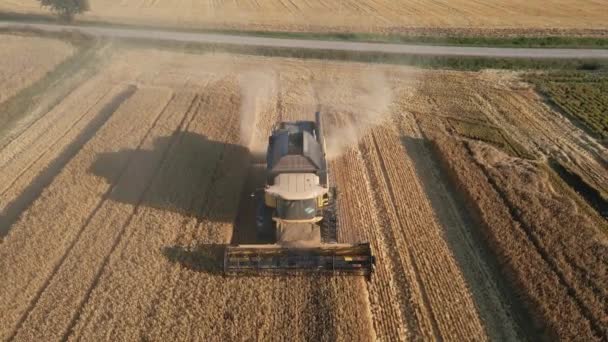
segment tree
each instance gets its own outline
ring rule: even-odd
[[[42,7],[48,7],[53,12],[59,15],[60,18],[67,21],[72,21],[75,15],[82,13],[90,9],[89,5],[88,0],[39,0]]]

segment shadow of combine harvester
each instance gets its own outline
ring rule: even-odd
[[[154,140],[152,149],[143,148],[100,153],[89,169],[91,173],[104,178],[112,185],[112,190],[107,193],[107,199],[121,203],[128,204],[135,208],[148,207],[180,214],[184,221],[195,219],[198,223],[209,222],[234,223],[234,236],[231,243],[256,242],[255,213],[254,199],[249,195],[257,185],[250,178],[257,174],[256,181],[264,181],[258,177],[262,174],[252,165],[252,161],[260,161],[264,156],[253,155],[244,146],[211,140],[204,136],[189,132],[185,132],[178,135],[160,137]],[[227,244],[200,244],[195,247],[171,246],[164,247],[161,252],[171,262],[178,263],[190,270],[219,274],[223,271],[223,254]],[[225,206],[226,198],[240,198],[240,202]],[[235,185],[242,184],[245,177],[244,189]],[[160,225],[149,229],[165,229]]]
[[[224,271],[224,254],[226,246],[225,244],[203,244],[192,248],[181,246],[176,246],[166,247],[162,249],[162,253],[170,262],[179,264],[187,269],[198,272],[202,272],[217,275],[222,275]]]
[[[256,213],[258,205],[252,194],[266,185],[265,157],[251,154],[249,150],[243,146],[210,140],[201,135],[185,132],[155,139],[151,149],[122,150],[100,154],[89,170],[94,174],[106,178],[112,186],[105,196],[110,200],[131,205],[135,214],[141,206],[179,213],[183,221],[181,229],[188,231],[176,233],[186,236],[197,236],[201,234],[191,229],[218,229],[218,225],[204,222],[234,223],[231,244],[208,245],[203,244],[193,247],[170,246],[162,249],[164,256],[171,261],[193,270],[215,274],[223,271],[233,275],[322,273],[332,274],[371,275],[373,260],[369,244],[345,244],[329,243],[302,245],[279,243],[258,239]],[[158,227],[145,227],[151,231],[164,228],[160,223]],[[196,219],[197,225],[191,225],[192,219]],[[171,222],[175,228],[176,222],[172,218]]]
[[[177,135],[160,137],[154,140],[152,149],[123,150],[99,154],[89,170],[93,174],[105,178],[113,187],[106,197],[110,200],[138,207],[148,207],[178,213],[185,217],[194,218],[199,221],[226,222],[233,222],[237,213],[234,206],[217,204],[216,198],[228,198],[241,190],[233,186],[242,182],[250,163],[251,157],[248,149],[243,146],[211,140],[204,136],[189,132],[185,132]]]

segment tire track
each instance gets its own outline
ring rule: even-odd
[[[76,85],[71,89],[60,99],[56,100],[56,102],[46,110],[42,113],[38,115],[35,119],[31,121],[25,126],[21,128],[19,132],[14,135],[15,136],[0,139],[0,151],[12,150],[10,145],[17,140],[40,121],[44,119],[46,115],[50,113],[59,106],[61,105],[62,99],[72,96],[86,80],[84,80]],[[0,160],[0,167],[4,168],[3,167],[12,160]]]
[[[285,110],[283,100],[282,85],[280,77],[281,76],[280,72],[277,72],[276,79],[277,94],[276,109],[275,109],[277,117],[277,122],[278,122],[282,121],[284,116],[285,116]]]

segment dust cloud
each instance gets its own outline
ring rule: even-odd
[[[325,129],[327,152],[328,159],[335,159],[344,153],[350,147],[356,145],[363,136],[372,128],[385,122],[391,115],[390,107],[393,100],[393,92],[383,72],[370,70],[363,73],[360,78],[344,82],[340,81],[335,84],[318,82],[314,85],[318,109],[322,112]],[[339,87],[339,90],[328,88],[330,87]],[[340,95],[335,96],[336,90]],[[327,96],[334,92],[334,96]]]
[[[262,137],[263,132],[259,132],[256,123],[259,115],[275,104],[277,89],[276,78],[271,70],[249,72],[239,75],[238,79],[241,96],[240,119],[240,138],[243,145],[248,147],[253,152],[258,152],[263,151],[266,137]]]
[[[311,91],[315,102],[313,107],[321,111],[324,125],[328,159],[334,159],[340,156],[350,147],[356,145],[363,136],[372,128],[385,122],[390,116],[391,112],[390,107],[393,100],[393,91],[383,71],[369,69],[361,73],[359,77],[349,78],[336,77],[332,79],[324,78],[310,80]],[[240,119],[240,131],[241,143],[255,153],[264,151],[266,147],[266,132],[259,132],[256,123],[264,112],[271,111],[276,102],[278,87],[276,83],[277,78],[273,70],[246,71],[238,76],[239,85],[241,96]]]

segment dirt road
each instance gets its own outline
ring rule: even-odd
[[[96,26],[57,25],[4,21],[0,21],[0,27],[11,27],[40,30],[54,32],[69,30],[76,30],[86,34],[109,38],[136,39],[211,44],[222,44],[242,46],[328,50],[363,52],[374,52],[398,54],[419,55],[477,57],[543,58],[557,58],[561,59],[580,58],[608,58],[608,49],[566,49],[516,48],[465,47],[445,46],[429,46],[406,44],[393,44],[314,40],[267,38],[251,36],[244,36],[217,34],[178,32],[144,29],[115,28]]]

